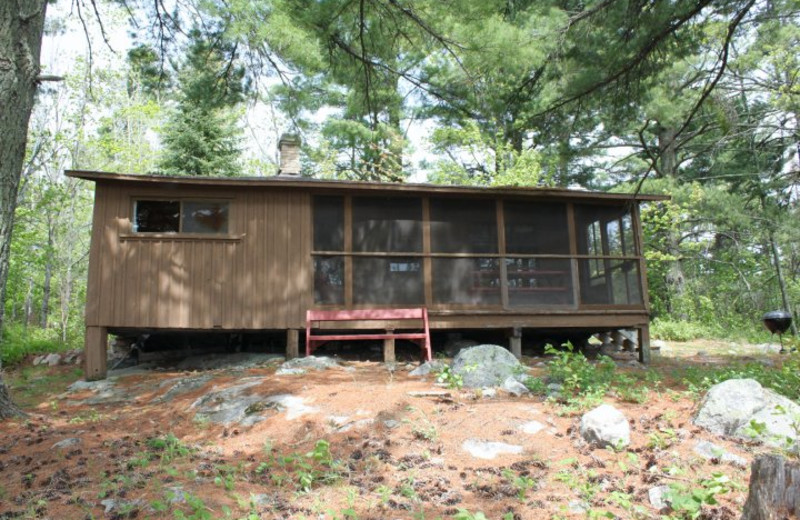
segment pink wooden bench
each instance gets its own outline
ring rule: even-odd
[[[396,339],[410,340],[420,344],[423,358],[430,362],[432,358],[427,308],[405,308],[403,309],[371,309],[349,310],[308,310],[306,326],[306,355],[310,356],[317,347],[329,341],[350,340],[384,340],[385,345],[391,345],[391,358],[394,354],[393,343]],[[385,333],[364,332],[352,331],[342,332],[328,328],[321,329],[321,322],[359,322],[359,326],[365,322],[375,322],[375,329],[384,329]],[[394,332],[395,329],[422,329],[422,332]],[[394,361],[386,355],[389,349],[385,348],[385,361]],[[405,322],[409,322],[407,327]]]

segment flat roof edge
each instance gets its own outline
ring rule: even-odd
[[[323,180],[297,176],[251,177],[216,177],[137,175],[82,170],[65,170],[65,176],[96,182],[118,182],[148,184],[165,184],[197,186],[254,187],[252,186],[297,189],[376,191],[380,190],[410,193],[467,194],[487,194],[533,196],[550,196],[581,199],[628,200],[645,201],[662,201],[671,199],[668,195],[617,193],[560,188],[503,186],[491,187],[458,186],[415,183],[390,183],[340,180]]]

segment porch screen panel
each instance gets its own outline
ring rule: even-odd
[[[354,197],[352,203],[353,212],[352,235],[354,252],[422,252],[422,200],[417,198],[359,197]]]
[[[569,240],[569,233],[566,204],[562,203],[553,203],[510,201],[504,201],[504,209],[506,252],[516,254],[562,254],[566,255],[570,253]]]
[[[344,304],[344,257],[340,256],[314,256],[314,302],[320,304]]]
[[[479,199],[469,200],[460,199],[432,198],[430,204],[431,252],[436,253],[498,253],[498,248],[496,205],[495,201]]]
[[[313,236],[314,243],[312,248],[316,251],[343,251],[344,247],[344,204],[343,197],[337,196],[315,196],[313,199],[313,207],[314,211],[313,220]]]
[[[344,251],[344,198],[340,196],[314,196],[313,201],[313,251],[328,252]],[[336,255],[323,255],[315,254],[313,259],[314,275],[314,303],[319,304],[343,304],[345,300],[344,286],[345,282],[344,256]]]
[[[622,206],[576,205],[576,227],[578,242],[578,254],[594,257],[579,260],[580,288],[581,301],[587,304],[642,305],[638,252],[635,244],[631,214],[627,208]]]
[[[501,304],[500,262],[498,258],[432,258],[433,295],[434,303],[474,305],[478,306],[485,305],[495,306]]]
[[[399,304],[418,305],[424,303],[422,258],[418,257],[353,257],[353,304]]]
[[[505,259],[508,282],[508,299],[510,307],[518,307],[568,305],[574,304],[571,264],[570,259],[534,258],[512,258]]]

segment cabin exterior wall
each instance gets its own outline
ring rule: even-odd
[[[303,328],[306,309],[311,305],[310,211],[308,194],[297,191],[265,190],[212,190],[195,187],[182,187],[179,196],[167,192],[162,188],[146,186],[132,188],[118,183],[97,183],[86,314],[86,326],[116,329],[257,330]],[[131,220],[134,201],[144,199],[159,200],[172,198],[230,200],[229,232],[223,236],[193,236],[133,233]]]

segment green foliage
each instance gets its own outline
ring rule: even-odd
[[[603,395],[609,388],[612,381],[616,366],[610,358],[603,356],[595,363],[590,362],[581,352],[575,350],[571,343],[566,343],[562,349],[557,349],[550,345],[545,345],[545,353],[554,357],[548,362],[547,369],[548,376],[562,385],[562,392],[571,396],[585,395],[589,393]]]
[[[463,375],[455,373],[449,365],[444,365],[436,375],[436,382],[446,384],[448,388],[455,389],[461,389],[463,386]]]
[[[60,341],[57,330],[49,329],[42,330],[36,327],[27,327],[21,324],[11,323],[3,329],[0,347],[0,359],[3,365],[14,365],[21,362],[27,356],[61,352],[74,348],[74,344],[65,344]]]
[[[792,354],[782,364],[780,368],[768,367],[760,363],[739,363],[726,366],[692,367],[687,367],[683,374],[684,381],[691,392],[698,396],[706,392],[711,386],[730,379],[754,379],[762,385],[797,401],[800,391],[800,356]]]
[[[177,108],[166,125],[163,137],[165,152],[160,164],[161,171],[166,174],[177,175],[234,176],[240,173],[239,159],[242,130],[238,127],[239,109],[247,89],[244,79],[244,68],[237,63],[236,47],[225,43],[213,35],[203,35],[197,28],[190,33],[190,42],[185,61],[178,76],[179,99]]]
[[[150,450],[158,454],[162,465],[168,464],[172,462],[176,459],[188,456],[192,452],[192,448],[185,446],[174,434],[170,433],[164,436],[152,438],[147,440],[146,444]]]
[[[722,473],[713,473],[710,477],[700,480],[692,487],[682,484],[670,484],[670,490],[666,496],[672,510],[671,519],[689,519],[693,520],[701,518],[703,505],[718,505],[717,496],[734,490],[739,487],[728,477]]]
[[[679,341],[683,342],[701,338],[718,337],[718,335],[710,331],[708,327],[698,322],[678,321],[656,318],[651,322],[651,332],[654,337],[659,339],[671,341]]]

